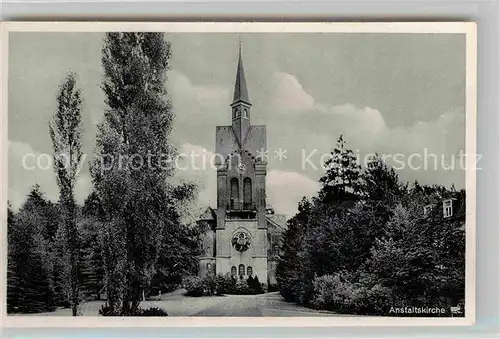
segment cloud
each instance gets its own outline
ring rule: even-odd
[[[327,126],[332,126],[334,130],[338,130],[338,135],[342,134],[351,140],[355,139],[367,145],[371,145],[376,140],[380,138],[388,129],[384,119],[380,111],[370,107],[359,108],[349,103],[338,106],[329,106],[321,104],[317,104],[314,108],[314,113],[320,115],[320,119],[325,120]]]
[[[287,73],[278,72],[274,74],[271,83],[273,91],[272,98],[273,107],[274,106],[280,109],[302,111],[311,109],[314,105],[314,98],[308,93],[306,91],[295,76]]]
[[[172,101],[176,111],[183,115],[198,116],[206,118],[205,111],[214,107],[219,107],[222,103],[226,103],[228,106],[230,94],[229,88],[223,88],[211,85],[199,85],[193,84],[189,78],[180,72],[172,69],[168,74],[168,87],[172,96]],[[187,110],[184,108],[193,108],[195,107],[199,108],[195,110]]]
[[[465,114],[459,110],[444,112],[438,118],[431,121],[419,121],[410,126],[397,127],[390,130],[383,136],[378,144],[379,147],[387,149],[398,149],[400,152],[409,153],[421,152],[425,148],[434,153],[446,155],[456,154],[460,149],[464,149],[465,145]]]
[[[223,124],[224,121],[230,121],[230,114],[229,107],[230,99],[229,88],[225,88],[209,85],[201,85],[193,84],[190,79],[179,71],[173,70],[169,72],[169,79],[168,88],[171,96],[175,118],[173,122],[172,138],[181,145],[185,143],[198,144],[214,144],[213,138],[216,126]]]
[[[462,107],[452,108],[444,112],[421,112],[422,119],[409,124],[389,125],[384,116],[384,112],[375,107],[359,107],[352,103],[333,105],[313,100],[314,105],[303,105],[301,110],[294,110],[294,114],[290,114],[291,110],[283,108],[275,109],[266,118],[265,123],[268,127],[268,148],[273,149],[283,148],[287,150],[287,159],[278,162],[273,159],[269,162],[270,169],[297,172],[317,181],[324,172],[321,166],[325,155],[332,151],[339,136],[343,135],[347,147],[353,150],[364,165],[367,155],[375,153],[388,156],[387,161],[389,165],[394,165],[393,161],[396,156],[398,160],[404,159],[404,165],[399,164],[398,173],[403,181],[412,182],[416,180],[424,184],[454,185],[458,188],[465,187],[465,174],[460,164],[460,152],[465,150],[465,113]],[[311,154],[311,167],[309,162],[304,163],[304,153],[306,157]],[[280,102],[276,97],[269,97],[270,102]],[[303,89],[297,82],[294,88]],[[426,169],[423,160],[419,159],[428,159]],[[298,79],[293,78],[292,84]],[[436,117],[431,119],[423,117]],[[427,158],[427,153],[432,155]],[[283,96],[279,93],[278,98]]]
[[[216,195],[217,191],[216,182],[216,171],[213,165],[214,153],[202,146],[189,143],[186,143],[181,146],[179,153],[180,155],[178,163],[178,167],[174,179],[178,182],[191,182],[196,184],[199,192],[197,199],[199,205],[205,206],[214,205],[216,202]]]
[[[8,198],[14,209],[18,209],[24,202],[31,188],[36,184],[40,185],[41,190],[45,193],[46,198],[54,202],[59,200],[59,191],[55,175],[52,166],[52,155],[39,152],[33,148],[30,144],[23,142],[8,140],[8,170],[9,174],[8,183]],[[80,174],[77,179],[75,190],[75,197],[78,203],[82,204],[90,192],[92,187],[90,177],[85,174]]]
[[[273,170],[268,173],[266,185],[267,187],[268,202],[273,206],[277,213],[292,216],[297,210],[298,203],[303,196],[310,197],[316,195],[320,187],[319,183],[302,174],[295,172]]]

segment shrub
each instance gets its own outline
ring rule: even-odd
[[[264,293],[264,287],[265,285],[260,283],[258,276],[255,276],[254,280],[253,278],[253,285],[251,288],[254,290],[255,294],[260,294]]]
[[[113,314],[113,312],[110,306],[106,303],[105,304],[101,306],[100,310],[98,312],[99,315],[102,316],[118,316],[115,314]]]
[[[211,274],[207,274],[202,280],[202,283],[203,291],[206,295],[211,296],[215,294],[216,288],[216,279],[215,275]]]
[[[187,295],[192,296],[202,296],[204,291],[203,281],[201,277],[195,276],[188,276],[183,279],[183,283],[182,284],[185,289],[186,289],[187,293]]]
[[[152,307],[148,309],[140,309],[137,315],[138,316],[157,316],[155,317],[164,316],[168,316],[168,313],[164,310],[158,307]]]
[[[192,296],[199,296],[206,295],[210,296],[214,295],[233,294],[260,294],[265,292],[265,285],[260,283],[258,277],[250,277],[247,279],[237,279],[229,274],[223,275],[219,274],[217,275],[209,274],[202,278],[195,276],[186,277],[183,282],[183,286],[187,291],[187,295]]]
[[[394,297],[392,290],[379,284],[375,284],[371,286],[357,284],[358,287],[354,296],[353,297],[354,308],[356,313],[360,314],[383,315],[387,314],[392,306],[397,307],[399,303]]]
[[[255,287],[254,278],[251,276],[250,275],[247,279],[247,283],[249,287],[249,291],[251,294],[255,293]]]
[[[350,282],[342,279],[340,272],[333,275],[325,275],[314,279],[313,284],[313,296],[311,304],[314,308],[330,310],[335,311],[340,313],[344,313],[352,311],[354,307],[354,301],[353,299],[356,292],[356,286]]]
[[[226,280],[224,276],[219,274],[215,277],[215,294],[218,295],[222,295],[224,294],[226,290],[225,288]]]
[[[260,282],[257,276],[254,278],[250,276],[247,280],[247,281],[249,288],[249,294],[260,294],[264,293],[264,285],[260,283]]]
[[[388,313],[391,306],[397,307],[400,304],[391,289],[383,286],[368,279],[362,279],[358,282],[354,282],[353,280],[344,278],[345,273],[337,273],[333,275],[325,275],[314,279],[313,286],[314,286],[313,297],[311,304],[314,308],[330,310],[341,313],[369,314],[374,315],[384,315]]]
[[[250,289],[246,279],[240,279],[236,282],[235,287],[235,293],[240,294],[250,294]]]
[[[251,277],[245,280],[246,279],[241,279],[236,282],[233,293],[238,294],[261,294],[265,292],[266,288],[264,284],[261,284],[257,276],[255,278]]]
[[[234,293],[235,289],[236,279],[229,275],[224,276],[219,274],[220,275],[217,275],[215,279],[215,283],[216,287],[215,286],[216,293],[217,295],[221,295],[225,294]]]

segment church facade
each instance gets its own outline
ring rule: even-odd
[[[266,148],[266,127],[262,125],[251,125],[251,103],[249,97],[240,49],[233,99],[230,105],[232,124],[225,126],[217,126],[215,131],[217,180],[217,208],[207,208],[198,222],[206,230],[202,238],[202,254],[199,259],[199,275],[204,277],[208,272],[245,278],[258,276],[260,282],[270,285],[276,284],[275,271],[281,237],[286,225],[285,217],[274,213],[273,209],[266,204],[266,192],[267,159],[264,155]]]

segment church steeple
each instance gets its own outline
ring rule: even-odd
[[[240,146],[242,146],[250,128],[250,110],[251,104],[249,98],[243,65],[241,49],[241,42],[239,48],[239,56],[236,76],[233,99],[231,106],[232,112],[232,127],[234,132],[238,139]]]
[[[250,104],[250,102],[247,87],[244,70],[241,51],[241,43],[239,49],[239,58],[238,62],[236,78],[232,105],[233,105],[241,101]]]

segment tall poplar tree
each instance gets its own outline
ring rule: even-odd
[[[82,156],[81,143],[82,125],[81,108],[82,104],[81,91],[76,87],[76,74],[70,73],[65,78],[59,89],[57,97],[57,108],[52,121],[49,125],[49,131],[53,145],[54,167],[60,192],[60,203],[62,215],[62,222],[61,226],[65,231],[66,249],[69,255],[70,265],[71,306],[73,316],[76,316],[79,302],[79,268],[80,264],[79,237],[76,222],[76,206],[74,194],[75,185]]]
[[[171,166],[166,160],[175,152],[169,141],[173,115],[165,86],[170,56],[170,45],[162,33],[106,33],[102,53],[104,76],[102,87],[106,97],[107,108],[102,123],[98,126],[97,141],[91,171],[95,190],[102,205],[105,228],[103,239],[105,247],[103,251],[108,302],[111,312],[116,315],[134,315],[138,310],[143,290],[147,288],[154,273],[165,228],[171,226],[176,216],[169,192],[168,179],[173,173]]]

